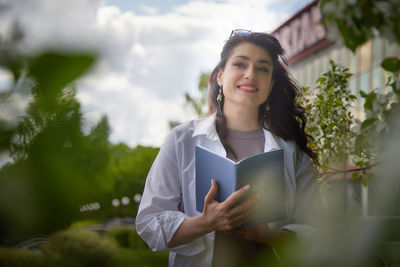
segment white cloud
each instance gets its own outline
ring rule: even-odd
[[[138,144],[138,139],[140,144],[151,145],[160,144],[163,140],[167,132],[169,116],[170,112],[180,114],[182,105],[182,99],[177,99],[166,102],[161,99],[151,91],[138,87],[133,87],[125,75],[117,74],[112,74],[97,80],[88,78],[81,82],[81,88],[85,88],[79,92],[79,97],[82,103],[90,111],[87,118],[95,119],[96,120],[104,113],[109,115],[112,114],[110,122],[112,127],[112,141],[117,142],[123,141],[133,146]],[[98,86],[94,92],[87,88],[93,88],[95,84]],[[121,140],[121,136],[126,138]],[[185,119],[180,116],[179,119]]]
[[[51,47],[73,48],[90,47],[95,44],[94,31],[94,21],[98,8],[105,4],[105,0],[60,1],[46,0],[6,0],[5,4],[7,8],[5,15],[2,14],[1,22],[12,22],[17,18],[19,23],[24,27],[25,40],[29,40],[25,44],[25,49],[34,51]]]
[[[160,12],[159,11],[157,8],[150,6],[145,5],[141,5],[140,8],[140,10],[149,15],[156,15]]]
[[[31,100],[30,98],[25,95],[14,93],[10,95],[9,95],[6,103],[2,103],[2,104],[0,108],[0,119],[10,123],[14,123],[17,121],[19,116],[21,116],[25,113],[24,111],[27,106]]]
[[[133,12],[122,12],[118,7],[105,5],[105,0],[76,0],[64,1],[42,0],[15,0],[14,14],[18,13],[28,33],[26,41],[32,49],[45,46],[89,47],[102,53],[98,66],[86,77],[80,81],[78,96],[88,119],[98,119],[103,112],[108,116],[112,129],[111,140],[115,142],[125,142],[133,146],[139,144],[160,145],[168,132],[168,120],[185,120],[193,118],[193,114],[183,107],[183,94],[187,91],[195,92],[201,71],[211,71],[217,62],[219,54],[224,42],[233,28],[244,28],[259,31],[272,31],[280,19],[280,14],[268,9],[268,5],[275,0],[256,0],[240,1],[236,0],[216,1],[190,1],[186,4],[174,7],[169,13],[160,14],[157,7],[141,6],[140,9],[150,15],[138,15]]]
[[[0,92],[5,91],[6,88],[10,88],[12,86],[13,80],[13,76],[11,72],[5,69],[0,66]]]

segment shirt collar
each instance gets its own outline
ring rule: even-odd
[[[194,132],[192,136],[194,137],[200,135],[206,135],[206,137],[212,140],[219,140],[219,138],[218,133],[217,133],[215,124],[216,118],[216,113],[207,116],[201,119]],[[264,128],[263,127],[265,141],[264,150],[266,152],[278,149],[280,149],[280,147],[277,142],[276,137],[269,131]]]
[[[264,128],[263,127],[265,141],[264,152],[266,152],[274,150],[280,149],[280,147],[277,142],[277,137],[276,137],[269,131]]]
[[[201,119],[198,124],[192,136],[194,137],[200,135],[206,135],[206,137],[212,140],[219,140],[219,138],[218,133],[217,133],[215,124],[216,118],[216,112],[212,114],[207,116]]]

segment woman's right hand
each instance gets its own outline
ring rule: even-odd
[[[248,185],[244,186],[233,193],[223,202],[218,202],[215,198],[219,188],[218,183],[212,178],[212,185],[204,201],[204,209],[202,215],[205,224],[209,227],[209,231],[231,231],[248,221],[255,213],[255,196],[252,197],[242,203],[236,205],[237,201],[245,194],[247,193],[250,186]]]
[[[231,231],[237,228],[247,221],[253,216],[256,200],[255,196],[239,204],[236,203],[242,196],[248,192],[249,186],[245,186],[234,192],[223,202],[219,202],[215,200],[216,195],[218,191],[218,183],[213,179],[211,188],[205,198],[204,205],[204,209],[202,213],[193,217],[188,218],[181,224],[171,240],[168,243],[168,247],[171,248],[190,242],[197,238],[214,231]]]

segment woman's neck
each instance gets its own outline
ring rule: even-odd
[[[228,129],[242,131],[251,131],[259,129],[260,125],[258,116],[258,108],[254,109],[250,109],[247,107],[238,107],[230,108],[224,106],[224,110],[223,112],[226,119],[227,124],[226,125]]]

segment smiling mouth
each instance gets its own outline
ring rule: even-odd
[[[249,93],[254,93],[258,91],[259,90],[255,87],[242,85],[243,86],[238,85],[237,88],[242,91]]]

